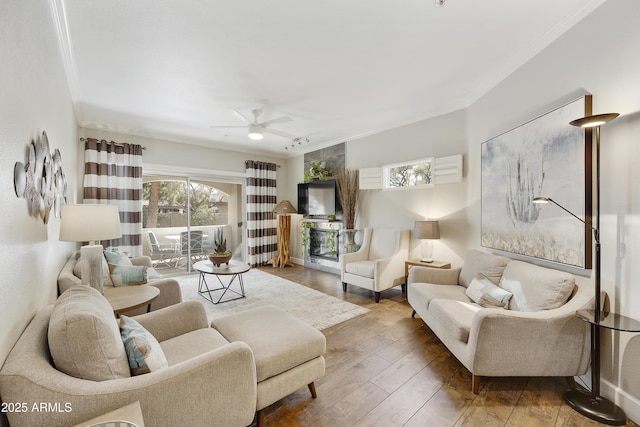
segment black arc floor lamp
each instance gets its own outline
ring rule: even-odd
[[[603,319],[601,305],[601,264],[600,241],[600,126],[618,117],[619,113],[608,113],[581,118],[570,122],[571,125],[584,128],[595,128],[596,144],[595,160],[596,164],[596,208],[595,225],[587,222],[548,197],[537,197],[533,199],[533,203],[553,203],[592,229],[595,242],[595,306],[592,314],[585,315],[580,312],[576,314],[582,319],[591,323],[591,391],[573,388],[564,393],[564,400],[576,411],[594,420],[611,425],[624,425],[626,421],[626,416],[623,410],[614,403],[600,395],[600,345],[601,323]]]

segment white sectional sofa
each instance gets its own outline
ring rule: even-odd
[[[475,250],[467,251],[463,267],[449,270],[415,267],[410,270],[407,289],[407,299],[414,310],[452,353],[472,373],[472,391],[478,393],[480,376],[559,376],[570,377],[584,374],[589,367],[590,355],[589,325],[575,316],[576,310],[593,308],[593,292],[586,279],[564,272]]]

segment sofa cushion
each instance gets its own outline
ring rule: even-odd
[[[481,274],[474,278],[466,289],[465,294],[474,302],[483,307],[495,307],[508,308],[509,302],[512,297],[512,293],[495,285],[491,281]]]
[[[575,286],[575,278],[569,273],[543,267],[520,261],[511,261],[507,266],[504,271],[500,286],[513,294],[510,304],[510,309],[518,311],[532,311],[547,310],[557,308],[565,304],[569,298]]]
[[[208,327],[195,330],[160,342],[162,348],[170,366],[193,358],[205,353],[229,344],[229,343],[219,332],[212,328]]]
[[[429,312],[447,332],[447,334],[464,343],[468,342],[469,335],[473,319],[477,311],[482,308],[478,305],[470,302],[466,302],[443,299],[433,299],[430,305]]]
[[[70,288],[61,295],[56,302],[49,322],[48,335],[49,348],[55,367],[59,370],[74,377],[96,381],[100,381],[130,377],[129,365],[117,322],[110,305],[104,297],[94,288],[84,285],[78,285]]]
[[[358,262],[353,262],[345,264],[345,271],[352,274],[373,279],[374,277],[374,273],[375,265],[374,261],[356,261]]]
[[[464,262],[460,274],[460,285],[467,287],[475,277],[479,274],[483,275],[492,282],[497,285],[499,283],[504,270],[507,265],[511,260],[509,258],[497,255],[485,253],[477,250],[470,250],[466,253]]]
[[[156,371],[168,367],[168,363],[163,351],[155,337],[134,319],[126,316],[121,316],[120,321],[120,331],[127,355],[128,360],[132,375],[138,375]]]
[[[435,299],[445,299],[457,301],[468,302],[472,301],[465,295],[465,288],[458,285],[444,285],[425,283],[412,283],[408,288],[409,299],[412,305],[420,305],[430,310],[430,303]]]

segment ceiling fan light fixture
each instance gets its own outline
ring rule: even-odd
[[[250,124],[249,126],[249,130],[248,137],[253,140],[259,140],[263,139],[263,134],[262,130],[260,126],[255,124]]]

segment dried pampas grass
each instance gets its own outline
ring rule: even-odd
[[[346,169],[336,175],[336,179],[338,195],[343,211],[344,221],[346,229],[354,229],[358,210],[359,177],[358,170],[352,169]]]

